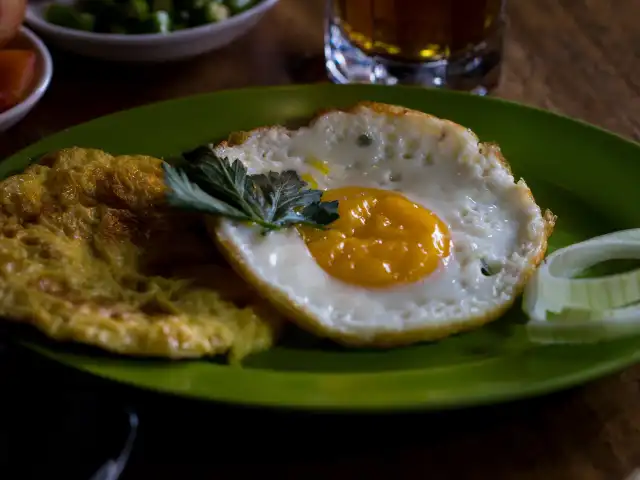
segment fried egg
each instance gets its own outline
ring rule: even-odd
[[[480,143],[475,133],[453,122],[396,106],[366,102],[345,111],[330,111],[317,116],[309,125],[293,131],[282,127],[263,128],[244,134],[239,144],[223,142],[215,147],[217,155],[244,162],[250,174],[294,170],[323,193],[323,201],[339,200],[339,219],[323,230],[308,227],[292,228],[263,235],[256,226],[227,219],[212,219],[209,229],[229,261],[245,279],[304,329],[347,345],[387,347],[440,338],[493,321],[512,305],[527,279],[543,258],[555,218],[549,211],[543,213],[523,180],[516,181],[497,145]]]

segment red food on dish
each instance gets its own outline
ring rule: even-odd
[[[22,101],[28,92],[35,74],[36,56],[33,51],[27,50],[8,49],[6,50],[0,50],[0,112],[7,110]]]
[[[27,2],[27,0],[0,0],[0,48],[7,44],[17,33],[24,20]]]

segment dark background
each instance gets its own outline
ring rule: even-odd
[[[64,367],[16,346],[4,346],[0,355],[0,377],[4,418],[0,434],[0,478],[14,479],[49,478],[56,474],[67,480],[88,479],[104,461],[119,454],[128,433],[127,408],[136,412],[141,423],[134,451],[121,479],[170,479],[251,478],[270,475],[286,478],[324,479],[329,477],[375,479],[391,478],[484,479],[543,478],[551,469],[564,473],[569,464],[577,469],[567,477],[554,476],[549,478],[620,478],[620,456],[610,427],[600,428],[605,420],[622,431],[632,429],[616,411],[615,400],[602,397],[596,411],[584,399],[598,397],[598,391],[619,380],[614,377],[588,386],[529,401],[442,413],[373,416],[331,415],[242,409],[164,396],[102,381]],[[627,394],[639,397],[636,383]]]

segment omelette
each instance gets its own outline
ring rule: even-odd
[[[54,340],[82,342],[119,354],[175,358],[192,358],[225,354],[232,361],[268,348],[274,343],[282,323],[281,316],[254,293],[226,264],[208,238],[200,214],[172,210],[166,206],[162,161],[149,156],[113,156],[96,149],[68,148],[48,155],[22,173],[0,181],[0,315],[9,320],[32,325]]]

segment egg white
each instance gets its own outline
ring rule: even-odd
[[[279,127],[255,130],[242,144],[232,146],[224,142],[215,148],[218,155],[242,161],[251,174],[292,169],[299,173],[312,175],[320,189],[357,186],[395,190],[435,213],[449,228],[452,244],[451,253],[434,273],[415,283],[384,289],[371,289],[345,283],[331,276],[316,263],[297,231],[290,229],[262,236],[256,227],[224,219],[216,221],[213,231],[222,249],[245,278],[304,327],[347,344],[389,346],[442,337],[495,319],[512,304],[528,276],[543,257],[554,218],[548,211],[544,216],[523,180],[516,182],[497,147],[480,143],[472,132],[454,123],[421,113],[387,105],[366,103],[347,111],[333,111],[317,117],[309,126],[292,131]],[[495,270],[495,275],[483,276],[481,258]],[[365,133],[373,142],[367,146],[360,145],[357,138]],[[329,173],[318,171],[318,160],[327,162]]]

